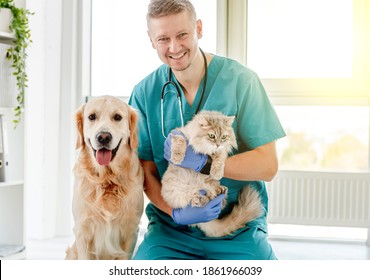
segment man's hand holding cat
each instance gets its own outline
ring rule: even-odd
[[[204,207],[192,207],[190,204],[184,208],[173,209],[172,213],[172,217],[175,222],[180,225],[189,225],[199,223],[208,222],[217,218],[222,210],[222,202],[225,196],[224,194],[220,194],[212,200],[207,203]]]
[[[179,135],[183,137],[186,139],[187,147],[186,146],[185,156],[183,160],[180,164],[176,164],[178,166],[184,167],[185,168],[189,168],[197,172],[198,172],[204,167],[207,162],[208,156],[204,154],[196,153],[193,149],[189,144],[188,141],[183,134],[183,133],[175,129],[171,131],[171,132],[166,139],[164,146],[164,158],[168,161],[174,164],[171,160],[171,156],[172,136],[175,135]]]

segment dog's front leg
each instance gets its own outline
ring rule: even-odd
[[[65,260],[76,260],[78,259],[78,255],[76,246],[75,241],[72,246],[67,248],[66,253]]]
[[[89,260],[94,259],[91,253],[91,249],[90,246],[91,242],[87,240],[86,239],[85,237],[81,236],[80,237],[76,237],[76,243],[77,255],[77,259],[82,260]]]
[[[76,223],[79,225],[74,228],[75,234],[75,245],[77,253],[77,259],[82,260],[87,260],[96,259],[93,255],[94,248],[92,248],[93,246],[92,237],[93,239],[92,229],[89,224],[89,221],[85,221],[83,222],[81,221]]]
[[[126,255],[122,255],[120,259],[127,260],[127,259],[131,259],[133,255],[133,252],[135,248],[138,236],[138,231],[140,231],[136,228],[129,231],[131,231],[132,232],[128,232],[127,236],[124,241],[122,239],[121,243],[121,247],[126,253]]]

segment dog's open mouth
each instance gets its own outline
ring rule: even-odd
[[[97,150],[93,149],[95,157],[98,163],[103,166],[107,166],[114,158],[118,150],[121,143],[122,139],[121,139],[116,148],[112,150],[111,150],[104,148]]]

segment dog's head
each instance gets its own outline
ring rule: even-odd
[[[76,122],[78,135],[76,148],[90,148],[98,164],[104,166],[109,165],[110,162],[113,161],[121,146],[128,146],[134,150],[138,147],[137,126],[137,113],[123,101],[115,97],[109,96],[103,96],[92,99],[77,110],[76,115]]]

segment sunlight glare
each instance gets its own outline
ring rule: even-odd
[[[247,62],[248,66],[257,72],[261,78],[352,78],[352,0],[281,0],[277,1],[271,0],[249,0],[248,5],[248,39]]]

